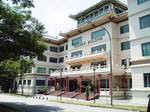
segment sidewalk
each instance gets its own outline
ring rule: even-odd
[[[147,100],[141,99],[128,99],[130,100],[126,99],[128,100],[113,100],[113,104],[122,105],[127,105],[138,106],[142,106],[147,107],[148,102],[148,98]],[[57,96],[43,95],[37,94],[39,95],[35,95],[33,98],[45,100],[60,100],[60,95],[58,98]],[[75,98],[71,98],[61,97],[62,100],[68,101],[72,101],[87,102],[91,102],[91,103],[95,101],[92,100],[88,101],[80,99]],[[97,104],[98,103],[110,105],[110,98],[101,98],[103,97],[100,98],[95,100]]]

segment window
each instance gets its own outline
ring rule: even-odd
[[[95,11],[94,14],[95,17],[98,16],[98,11]]]
[[[36,80],[36,85],[39,86],[45,86],[45,80]]]
[[[53,68],[49,68],[49,74],[50,74],[55,71],[57,70]]]
[[[64,46],[60,46],[62,47],[59,47],[59,52],[63,52],[64,50]]]
[[[53,63],[57,63],[57,58],[51,57],[49,58],[49,62]]]
[[[87,15],[86,18],[87,22],[89,19],[89,15]]]
[[[58,52],[58,48],[53,46],[50,46],[50,51],[54,52]]]
[[[31,85],[31,80],[28,80],[27,83],[27,85]]]
[[[150,87],[150,73],[144,73],[144,87]]]
[[[121,62],[122,65],[127,66],[127,60],[126,59],[122,59]]]
[[[139,18],[140,25],[140,29],[144,29],[145,28],[150,27],[150,14]]]
[[[82,23],[85,21],[85,16],[84,18],[83,16],[81,24]]]
[[[46,73],[46,68],[42,67],[37,67],[37,73]]]
[[[102,40],[102,37],[105,36],[105,31],[106,30],[102,29],[91,33],[91,40],[96,40],[94,41],[98,40]]]
[[[72,52],[71,55],[71,57],[81,57],[82,55],[82,51],[75,51],[77,52]]]
[[[142,56],[150,56],[150,42],[146,42],[148,43],[143,43],[142,46]]]
[[[130,41],[125,41],[127,42],[122,42],[121,44],[121,48],[122,52],[124,50],[126,50],[130,49]]]
[[[77,46],[82,44],[82,37],[79,37],[72,40],[72,46]]]
[[[90,19],[94,18],[93,17],[93,13],[90,14]]]
[[[129,32],[129,25],[127,24],[120,27],[120,34],[126,33]]]
[[[23,80],[23,85],[26,85],[26,80]]]
[[[66,50],[68,50],[68,44],[66,44]]]
[[[46,63],[47,57],[43,55],[38,57],[38,61],[45,61]]]
[[[97,53],[102,51],[102,48],[105,52],[106,50],[106,44],[101,45],[97,46],[91,48],[91,53]]]
[[[19,85],[22,85],[22,80],[19,80]]]
[[[102,88],[109,88],[109,80],[107,79],[103,79],[100,81],[101,85],[100,83],[101,87]]]
[[[99,9],[99,11],[100,16],[103,12],[103,8]]]
[[[122,13],[124,11],[120,10],[122,9],[116,8],[115,9],[116,14]]]
[[[64,57],[60,57],[62,58],[59,58],[59,63],[65,62],[64,61]]]
[[[138,4],[141,4],[145,2],[150,1],[150,0],[137,0]]]
[[[109,10],[109,6],[108,5],[104,7],[104,12],[107,12]]]

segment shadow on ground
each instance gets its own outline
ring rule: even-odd
[[[38,105],[28,105],[24,103],[16,102],[11,102],[3,103],[5,102],[0,102],[0,105],[5,105],[5,106],[19,110],[19,112],[64,112],[64,109],[60,108],[56,106],[52,106]]]

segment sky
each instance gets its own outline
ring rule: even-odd
[[[47,33],[47,35],[55,37],[60,37],[59,34],[61,32],[67,32],[76,27],[77,24],[76,21],[70,18],[69,17],[70,14],[75,14],[82,11],[91,6],[99,2],[101,0],[34,0],[35,9],[34,7],[32,10],[32,16],[38,19],[39,19],[39,21],[43,23],[46,29]],[[126,4],[127,2],[127,0],[119,0]]]

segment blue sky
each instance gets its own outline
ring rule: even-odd
[[[71,14],[75,14],[91,6],[100,1],[101,0],[34,0],[35,8],[31,10],[33,11],[32,13],[33,17],[35,17],[41,21],[45,26],[46,30],[48,31],[48,35],[56,37],[56,36],[59,37],[59,32],[66,32],[76,27],[76,21],[73,20],[68,17],[70,13]],[[127,3],[127,0],[119,0],[125,3]]]

